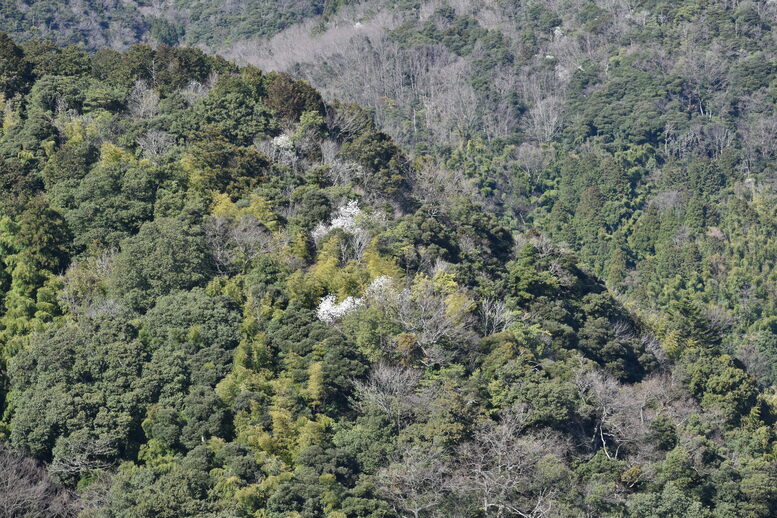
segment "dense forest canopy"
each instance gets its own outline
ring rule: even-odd
[[[777,222],[774,163],[777,7],[767,2],[437,2],[168,1],[90,2],[34,0],[0,6],[0,132],[0,516],[341,518],[448,517],[767,517],[777,515]]]
[[[340,6],[348,4],[348,0],[232,0],[227,2],[202,0],[35,0],[9,0],[0,5],[0,28],[18,40],[37,39],[48,39],[63,45],[81,44],[94,51],[103,47],[126,48],[133,44],[151,41],[171,45],[182,43],[206,45],[212,48],[222,47],[230,42],[262,36],[271,36],[299,22],[319,16],[331,16]]]
[[[768,1],[473,2],[267,2],[260,0],[206,3],[188,0],[99,4],[39,0],[9,4],[0,27],[21,40],[47,38],[95,50],[110,45],[121,49],[135,42],[195,45],[265,70],[282,70],[319,88],[329,101],[346,100],[370,109],[379,128],[393,139],[426,175],[447,174],[470,180],[502,224],[511,229],[535,229],[575,251],[579,262],[645,309],[661,310],[687,296],[699,301],[724,330],[729,349],[753,366],[771,363],[773,341],[761,332],[775,311],[773,218],[775,125],[773,111],[777,48],[772,28],[777,18],[777,7]],[[767,386],[775,375],[756,368]]]

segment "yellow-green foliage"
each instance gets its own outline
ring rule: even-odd
[[[101,147],[100,152],[100,163],[106,165],[116,164],[135,163],[136,160],[133,154],[129,151],[109,142],[105,142]]]
[[[18,125],[21,120],[20,116],[13,107],[13,102],[8,101],[2,93],[0,93],[0,110],[2,113],[2,132],[7,133],[13,130],[14,127]]]
[[[728,516],[771,517],[777,509],[777,394],[777,302],[777,198],[774,193],[775,12],[758,2],[641,2],[633,20],[607,2],[491,2],[488,25],[441,2],[425,17],[391,4],[404,21],[387,40],[352,46],[380,55],[391,42],[401,85],[374,111],[323,99],[311,87],[286,75],[239,67],[173,42],[201,35],[159,19],[148,20],[156,44],[88,54],[32,39],[17,47],[0,32],[0,239],[0,436],[0,469],[16,448],[48,464],[49,477],[84,496],[88,516],[233,516],[261,518],[519,515],[710,518]],[[449,53],[468,76],[441,89],[465,87],[463,101],[431,107],[419,94]],[[546,51],[593,38],[600,56],[574,66]],[[265,28],[267,9],[293,23],[282,3],[261,0],[231,18],[230,27],[248,18]],[[323,82],[348,64],[348,56],[307,69]],[[199,1],[202,20],[213,20],[220,3]],[[526,82],[506,96],[500,77]],[[352,2],[327,2],[326,17]],[[408,144],[406,157],[389,133]],[[410,62],[422,76],[399,70]],[[175,10],[198,2],[177,0]]]
[[[362,260],[371,280],[382,276],[386,276],[395,279],[401,279],[403,275],[402,271],[394,258],[381,256],[378,252],[375,251],[372,245],[363,254]]]
[[[255,218],[263,225],[270,230],[275,231],[279,229],[279,223],[270,201],[258,195],[253,193],[248,196],[247,205],[238,207],[230,198],[227,194],[221,193],[215,193],[213,197],[212,214],[215,216],[232,220],[237,220],[243,217],[249,216]]]

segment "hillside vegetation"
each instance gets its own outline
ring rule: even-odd
[[[777,22],[777,10],[770,2],[655,2],[478,2],[468,6],[455,2],[359,3],[360,9],[343,9],[320,29],[320,22],[294,26],[270,39],[234,44],[228,54],[263,67],[284,70],[308,80],[331,96],[372,107],[379,125],[424,165],[474,182],[502,223],[511,228],[534,228],[573,249],[581,262],[606,281],[610,287],[646,309],[666,310],[685,297],[697,301],[725,337],[727,350],[740,356],[766,386],[771,385],[774,347],[775,256],[774,96],[777,52],[773,28]]]
[[[419,169],[430,175],[443,174],[460,184],[471,183],[505,228],[538,231],[573,251],[582,264],[655,319],[684,299],[692,299],[716,328],[728,352],[739,357],[766,388],[775,380],[775,256],[775,178],[772,166],[777,139],[774,111],[777,47],[772,29],[777,21],[777,6],[763,1],[507,2],[404,1],[388,2],[269,2],[247,0],[201,5],[192,0],[90,4],[36,0],[26,7],[11,3],[0,27],[21,38],[45,37],[90,48],[123,47],[138,41],[197,45],[233,59],[308,80],[330,100],[352,101],[371,111],[379,129],[389,135]],[[134,31],[117,37],[117,25]]]
[[[446,517],[767,517],[777,515],[777,317],[774,90],[776,9],[768,3],[682,2],[534,3],[298,2],[154,2],[88,3],[35,1],[3,5],[0,40],[0,411],[0,516],[341,518]],[[243,63],[184,46],[194,43]]]
[[[238,67],[189,49],[135,47],[124,54],[104,50],[92,56],[35,42],[21,48],[5,38],[3,50],[2,214],[3,312],[0,337],[7,373],[3,423],[10,444],[47,463],[50,476],[82,497],[61,510],[91,516],[377,516],[428,514],[565,516],[582,513],[651,516],[659,506],[688,509],[702,517],[714,512],[768,517],[773,508],[773,432],[770,399],[720,345],[694,300],[680,300],[662,326],[652,327],[627,310],[569,256],[538,235],[512,233],[473,200],[477,196],[411,164],[362,110],[352,105],[324,103],[315,89],[282,75]]]
[[[292,25],[312,17],[331,14],[348,0],[287,0],[280,2],[269,0],[232,0],[228,2],[216,2],[204,0],[38,0],[9,0],[0,5],[0,28],[18,40],[37,39],[48,39],[63,45],[76,44],[95,50],[105,47],[125,48],[133,44],[150,41],[171,45],[182,43],[206,45],[212,48],[222,47],[232,41],[261,36],[271,36]]]

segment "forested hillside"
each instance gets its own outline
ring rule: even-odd
[[[285,70],[309,80],[329,95],[372,106],[379,125],[424,165],[473,180],[503,224],[511,228],[534,228],[575,251],[579,261],[640,307],[665,313],[686,298],[694,301],[722,336],[727,351],[738,355],[766,387],[777,380],[772,372],[777,344],[774,320],[777,291],[775,224],[775,86],[777,82],[776,6],[770,2],[722,2],[615,1],[611,2],[437,2],[361,3],[361,10],[344,9],[321,29],[315,22],[293,27],[270,39],[233,44],[228,54],[264,67]]]
[[[285,75],[236,66],[191,49],[134,47],[124,54],[105,49],[93,55],[33,41],[20,47],[4,36],[1,231],[3,312],[0,320],[5,379],[2,431],[9,445],[46,464],[45,472],[18,462],[12,452],[4,453],[2,504],[8,517],[36,511],[45,516],[456,516],[667,516],[668,509],[680,516],[770,516],[775,508],[773,400],[726,350],[696,299],[682,298],[658,320],[644,319],[626,308],[571,256],[537,233],[512,232],[479,204],[477,192],[410,161],[358,106],[324,102],[314,89]]]
[[[776,268],[774,150],[777,145],[774,111],[777,49],[773,28],[777,20],[777,5],[767,1],[752,1],[470,2],[445,1],[275,2],[248,0],[203,3],[190,0],[91,4],[37,0],[7,5],[0,27],[23,39],[44,37],[97,49],[107,45],[121,48],[135,42],[197,45],[227,57],[308,80],[328,99],[354,102],[370,110],[379,129],[392,138],[419,170],[471,182],[502,225],[512,230],[536,230],[573,251],[582,265],[607,282],[609,288],[657,320],[688,298],[714,326],[727,352],[739,357],[766,388],[777,380]]]
[[[227,2],[204,0],[6,0],[0,6],[0,28],[16,39],[48,39],[63,45],[78,44],[94,51],[107,46],[122,49],[136,43],[149,42],[172,45],[179,43],[205,45],[211,48],[223,47],[231,42],[259,36],[271,36],[292,25],[312,17],[329,16],[348,0],[234,0]]]
[[[777,514],[777,223],[774,163],[777,8],[766,2],[443,2],[73,2],[32,1],[0,5],[0,60],[0,411],[0,517],[418,518],[423,517],[769,517]]]

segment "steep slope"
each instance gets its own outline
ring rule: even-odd
[[[216,48],[238,39],[273,35],[283,29],[308,18],[333,13],[342,2],[296,0],[281,2],[265,0],[235,0],[228,2],[214,2],[202,0],[109,0],[98,2],[78,0],[28,0],[4,2],[0,7],[0,28],[21,42],[30,39],[48,39],[63,45],[83,45],[92,50],[107,47],[121,49],[137,43],[146,42],[173,45],[180,43],[196,44]]]
[[[326,99],[344,99],[372,109],[379,127],[424,168],[445,170],[459,182],[471,181],[508,229],[537,229],[574,250],[581,262],[646,312],[666,309],[687,298],[697,305],[730,354],[738,356],[766,388],[776,380],[777,337],[772,319],[775,309],[774,177],[773,173],[775,50],[773,32],[777,11],[769,2],[522,2],[285,2],[242,1],[207,5],[191,1],[97,5],[37,0],[27,6],[8,4],[4,27],[20,37],[45,36],[64,42],[123,47],[137,41],[196,44],[240,61],[302,77],[324,92]]]
[[[777,508],[773,401],[724,349],[697,301],[682,297],[660,318],[644,318],[625,307],[569,254],[535,232],[512,232],[478,202],[478,193],[420,161],[413,164],[359,106],[324,101],[307,83],[182,48],[136,46],[124,53],[103,49],[92,55],[39,43],[18,47],[4,35],[0,40],[2,102],[0,240],[0,339],[5,367],[2,434],[10,444],[45,463],[51,477],[80,495],[81,516],[135,517],[232,516],[280,517],[503,516],[772,516]],[[31,476],[8,479],[29,486]]]
[[[777,10],[769,2],[656,2],[480,2],[473,4],[450,2],[359,3],[359,8],[343,9],[322,28],[312,22],[288,29],[271,39],[234,44],[229,55],[268,68],[286,70],[309,81],[330,96],[348,99],[373,108],[379,125],[422,163],[447,170],[456,180],[471,179],[508,228],[535,228],[574,250],[580,261],[645,311],[666,310],[686,299],[694,303],[727,351],[738,356],[765,387],[774,383],[775,331],[775,264],[774,87],[776,76],[774,32]]]

